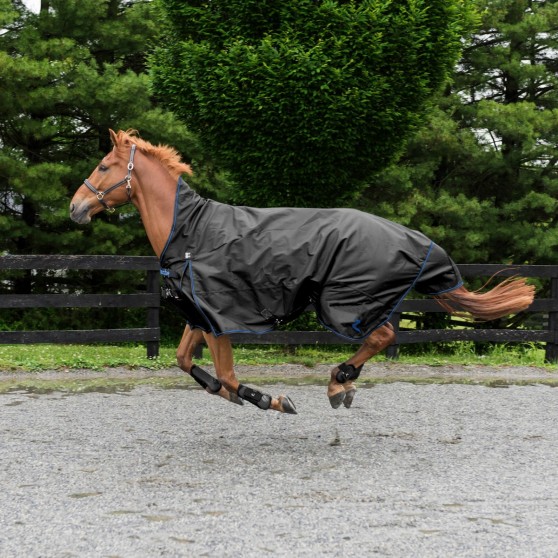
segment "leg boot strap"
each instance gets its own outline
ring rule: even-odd
[[[338,366],[339,370],[336,376],[337,382],[343,384],[350,380],[354,380],[358,378],[363,367],[363,364],[357,368],[352,365],[343,363]]]
[[[240,398],[245,400],[255,405],[261,409],[266,410],[270,408],[272,398],[269,394],[264,394],[252,388],[240,384],[238,388],[237,393]]]
[[[207,372],[196,365],[193,365],[190,373],[194,380],[204,388],[214,394],[220,391],[222,385],[220,381],[212,376]]]

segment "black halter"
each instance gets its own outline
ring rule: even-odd
[[[100,203],[104,206],[106,210],[112,213],[115,209],[115,207],[111,207],[105,202],[104,197],[113,190],[125,184],[126,184],[126,190],[128,197],[128,202],[131,202],[131,185],[132,171],[134,168],[134,157],[136,148],[136,144],[132,144],[129,160],[127,167],[128,171],[126,177],[119,182],[111,186],[107,189],[103,191],[99,191],[88,179],[84,179],[84,184],[95,194]]]

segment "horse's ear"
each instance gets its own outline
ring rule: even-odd
[[[111,129],[109,129],[109,132],[112,144],[115,146],[116,146],[118,141],[117,138],[117,134]]]

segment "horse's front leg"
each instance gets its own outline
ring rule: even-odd
[[[221,396],[231,402],[243,405],[243,402],[236,394],[229,391],[222,385],[220,381],[198,366],[193,363],[193,356],[196,348],[203,340],[203,332],[198,329],[192,329],[187,324],[176,352],[178,366],[187,373],[199,384],[207,391],[212,394]]]
[[[230,339],[227,335],[216,337],[210,334],[203,333],[204,337],[210,351],[215,367],[218,379],[222,385],[232,395],[237,396],[255,405],[264,410],[272,409],[284,413],[296,414],[296,410],[294,404],[288,396],[281,396],[278,398],[274,398],[255,389],[240,384],[234,372],[233,354]]]

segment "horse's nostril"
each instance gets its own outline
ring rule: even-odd
[[[71,214],[73,212],[75,208],[75,204],[73,203],[71,203],[70,206],[70,210]]]

